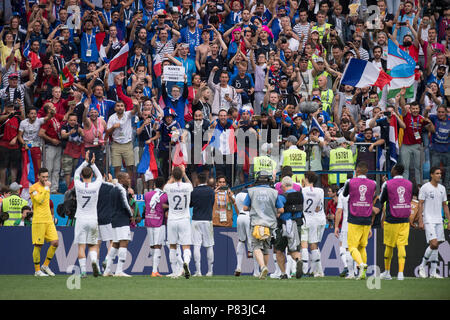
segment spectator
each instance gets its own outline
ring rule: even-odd
[[[107,133],[113,140],[111,147],[111,163],[114,168],[115,177],[120,171],[123,161],[125,164],[127,172],[130,178],[134,176],[133,172],[135,160],[134,159],[134,154],[132,142],[132,137],[131,118],[136,114],[138,105],[134,105],[133,109],[129,111],[125,111],[125,102],[120,100],[116,102],[114,110],[117,111],[108,119],[107,126]],[[134,181],[132,180],[130,187],[134,187]]]
[[[20,122],[18,136],[17,136],[19,144],[26,150],[30,150],[34,171],[35,177],[35,181],[38,181],[38,172],[41,167],[41,161],[42,155],[41,148],[43,145],[39,133],[40,128],[44,123],[50,119],[51,115],[50,113],[44,118],[37,118],[37,110],[34,108],[29,109],[27,114],[27,118]]]
[[[64,173],[65,182],[68,188],[71,184],[71,178],[75,170],[78,166],[79,160],[82,155],[83,145],[82,146],[84,132],[81,126],[78,125],[77,118],[76,114],[72,113],[68,115],[67,124],[61,126],[61,146],[63,150],[62,161],[62,169]]]
[[[59,179],[61,164],[61,154],[62,150],[61,143],[61,128],[63,121],[67,121],[68,115],[73,111],[73,107],[63,116],[56,113],[56,108],[51,102],[47,102],[43,107],[46,115],[47,120],[41,126],[39,132],[39,137],[43,138],[45,143],[44,152],[44,167],[48,169],[49,179],[51,183],[50,191],[54,194],[58,192],[59,184]]]
[[[4,112],[0,116],[0,124],[1,128],[0,135],[0,153],[2,154],[0,162],[0,183],[4,185],[7,183],[6,172],[9,168],[11,181],[14,182],[17,180],[18,168],[17,164],[21,163],[21,154],[18,141],[19,125],[24,116],[23,107],[19,110],[15,108],[14,104],[10,101],[6,101]]]

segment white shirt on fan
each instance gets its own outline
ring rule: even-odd
[[[436,224],[439,223],[443,223],[442,212],[443,208],[442,205],[443,202],[447,201],[446,189],[443,185],[439,184],[435,187],[429,182],[420,187],[418,199],[420,200],[424,200],[423,209],[423,223],[432,223]]]
[[[190,217],[190,208],[189,210],[191,193],[193,190],[193,186],[189,183],[179,182],[175,182],[170,184],[166,184],[163,191],[167,194],[168,198],[169,210],[168,217],[168,221],[174,220],[189,219]]]

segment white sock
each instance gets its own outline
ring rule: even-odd
[[[201,246],[197,245],[194,245],[194,258],[196,269],[196,273],[201,273],[201,254],[200,252]]]
[[[430,257],[433,251],[429,246],[428,246],[424,254],[421,265],[423,267],[427,266],[426,265],[426,263],[430,261]]]
[[[286,274],[290,275],[293,271],[292,266],[293,265],[292,262],[293,261],[292,257],[288,254],[287,256],[286,263],[286,268],[285,266]],[[294,266],[294,270],[295,272],[295,268]]]
[[[438,256],[438,250],[436,249],[437,250],[432,250],[432,253],[429,260],[430,260],[430,275],[435,275],[436,273],[437,265],[439,261]]]
[[[123,272],[123,265],[125,264],[127,252],[127,248],[121,247],[118,250],[118,262],[115,274],[119,274]]]
[[[275,271],[274,273],[278,275],[281,275],[281,271],[277,262],[276,255],[276,253],[273,253],[273,259],[275,266]]]
[[[242,270],[242,264],[244,256],[246,253],[245,247],[245,243],[239,241],[237,245],[236,251],[237,259],[237,265],[236,269]]]
[[[115,258],[117,254],[118,250],[117,248],[111,247],[109,252],[105,260],[106,260],[106,267],[104,271],[106,273],[111,273],[111,267]]]
[[[80,259],[79,257],[78,261],[79,259],[80,270],[81,268],[81,273],[86,273],[86,258],[82,258]]]
[[[260,269],[259,264],[258,264],[256,259],[254,255],[253,257],[254,269],[253,273],[254,275],[258,275],[258,277],[260,273]]]
[[[214,255],[214,251],[213,246],[206,248],[207,253],[208,269],[208,273],[212,273],[213,271]]]
[[[177,245],[176,254],[177,254],[176,256],[177,260],[178,268],[180,271],[183,267],[183,260],[181,250],[181,246]]]
[[[161,256],[161,249],[155,248],[157,249],[153,249],[153,271],[151,272],[158,272],[158,268]]]
[[[349,275],[354,275],[354,265],[353,261],[354,262],[352,257],[349,251],[346,251],[346,257],[348,269],[349,271]]]
[[[170,249],[169,254],[169,259],[171,264],[172,272],[174,274],[178,272],[177,255],[177,250],[175,249]]]
[[[302,248],[301,251],[301,257],[303,265],[302,270],[304,274],[307,274],[308,270],[309,254],[308,249],[306,248]]]
[[[97,251],[95,250],[90,250],[89,253],[89,257],[91,261],[91,263],[95,263],[98,267],[97,255]]]
[[[191,251],[190,249],[186,249],[183,251],[184,263],[186,263],[188,266],[191,260]]]
[[[319,250],[317,249],[311,251],[311,270],[313,273],[320,272],[319,266],[320,258]]]
[[[347,261],[346,253],[346,249],[345,248],[341,246],[340,249],[340,257],[342,262],[344,266],[344,268],[348,268]]]
[[[317,250],[317,256],[318,260],[316,268],[317,268],[317,272],[322,273],[323,273],[323,270],[321,262],[321,253],[319,247]]]

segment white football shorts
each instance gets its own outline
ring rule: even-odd
[[[147,232],[149,236],[149,240],[150,246],[161,245],[163,245],[165,241],[166,235],[166,226],[164,225],[159,226],[161,227],[147,227]]]
[[[98,240],[103,241],[108,241],[113,240],[113,229],[111,223],[104,225],[100,225],[98,226],[99,230],[99,235]]]
[[[87,220],[77,219],[75,224],[75,228],[74,243],[81,244],[89,244],[93,245],[97,244],[98,238],[98,224],[97,220]]]
[[[214,236],[213,225],[212,221],[200,221],[192,220],[192,244],[198,246],[202,245],[204,247],[209,247],[214,246],[215,242],[214,241]]]
[[[444,230],[443,223],[425,223],[424,226],[426,237],[427,244],[428,243],[433,239],[437,239],[438,242],[445,241]]]
[[[121,227],[113,228],[113,242],[117,243],[122,240],[126,240],[130,241],[131,239],[131,234],[130,227],[128,226],[123,226]]]
[[[190,245],[192,244],[192,235],[190,219],[181,219],[179,220],[169,220],[167,223],[167,240],[169,244]]]

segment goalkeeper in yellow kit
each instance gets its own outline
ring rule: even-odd
[[[32,242],[34,246],[33,255],[33,260],[35,268],[35,276],[56,276],[50,269],[49,264],[53,257],[58,246],[58,236],[51,212],[50,207],[50,190],[51,182],[47,180],[49,176],[47,168],[41,168],[38,173],[38,177],[39,181],[31,186],[29,190],[33,206],[32,235]],[[40,254],[44,241],[50,242],[50,244],[45,261],[41,268],[40,264],[41,254]]]

